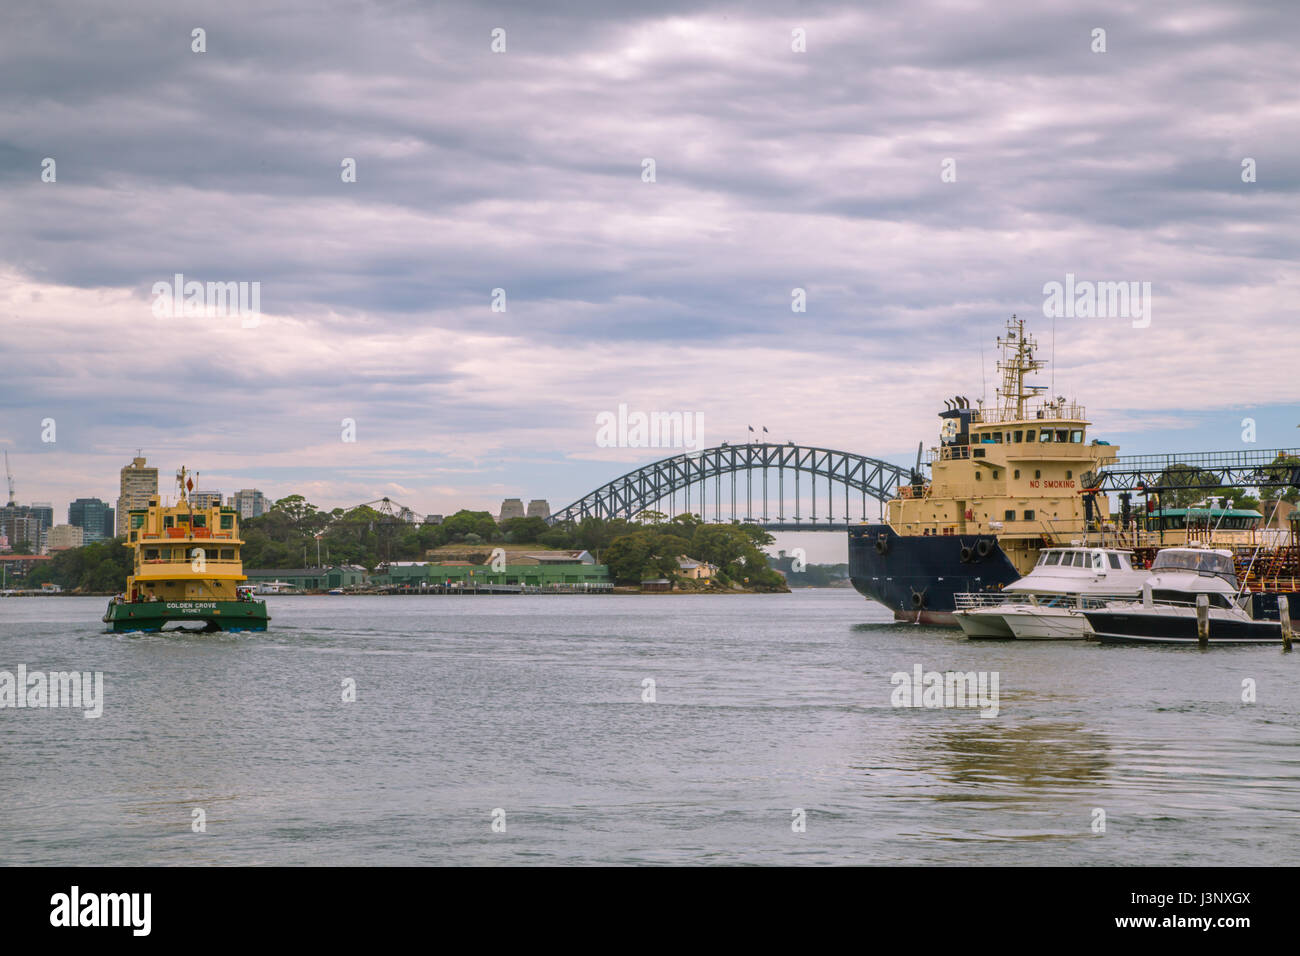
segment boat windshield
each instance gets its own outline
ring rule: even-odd
[[[1158,553],[1151,567],[1151,571],[1168,570],[1191,570],[1200,573],[1217,575],[1235,583],[1236,577],[1234,564],[1230,556],[1209,551],[1164,550]]]

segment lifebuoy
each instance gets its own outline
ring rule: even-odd
[[[974,553],[972,549],[968,546],[962,546],[960,554],[960,558],[963,563],[968,563],[972,560]]]
[[[913,590],[911,596],[911,601],[913,608],[919,609],[922,608],[924,601],[923,593]]]
[[[987,556],[992,551],[992,543],[987,539],[981,539],[977,544],[976,548],[978,555],[982,558]]]
[[[878,535],[875,542],[875,550],[882,556],[888,553],[889,547],[888,537],[883,533]]]

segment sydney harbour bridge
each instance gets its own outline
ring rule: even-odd
[[[911,470],[884,461],[847,452],[792,444],[746,443],[685,452],[635,469],[609,482],[547,518],[552,525],[587,518],[634,518],[644,512],[660,512],[669,516],[693,512],[706,521],[754,523],[772,531],[841,530],[851,522],[869,518],[867,498],[882,501],[892,498],[899,483],[909,481]]]

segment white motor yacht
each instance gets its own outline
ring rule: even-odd
[[[1139,601],[1109,603],[1104,608],[1083,610],[1097,639],[1105,643],[1155,643],[1198,644],[1196,601],[1201,594],[1208,600],[1208,644],[1272,643],[1282,640],[1280,621],[1254,619],[1246,609],[1250,597],[1241,593],[1231,551],[1199,547],[1164,548],[1156,556]]]
[[[1082,639],[1090,634],[1089,624],[1079,611],[1088,606],[1102,606],[1106,601],[1132,599],[1139,595],[1149,572],[1133,567],[1131,551],[1102,547],[1073,546],[1046,548],[1041,552],[1037,563],[1030,573],[995,594],[957,594],[954,618],[967,636],[973,638]]]

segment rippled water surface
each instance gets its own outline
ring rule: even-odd
[[[113,635],[102,632],[103,598],[0,598],[0,669],[103,671],[106,702],[99,720],[71,710],[0,709],[0,862],[8,864],[501,864],[559,863],[1300,864],[1300,656],[1273,648],[1116,648],[1079,643],[968,642],[956,633],[899,624],[851,591],[823,590],[759,596],[271,597],[272,631],[237,635]],[[990,719],[971,709],[891,707],[891,674],[922,669],[998,672],[1001,709]],[[206,833],[192,832],[193,809],[206,811]],[[343,681],[356,681],[357,702],[342,702]],[[791,830],[794,809],[806,812],[806,833]],[[505,833],[491,829],[496,808],[504,809]],[[645,679],[653,679],[656,701],[642,702]],[[1241,700],[1246,680],[1254,681],[1256,703]],[[1105,833],[1092,832],[1097,808],[1105,812]]]

